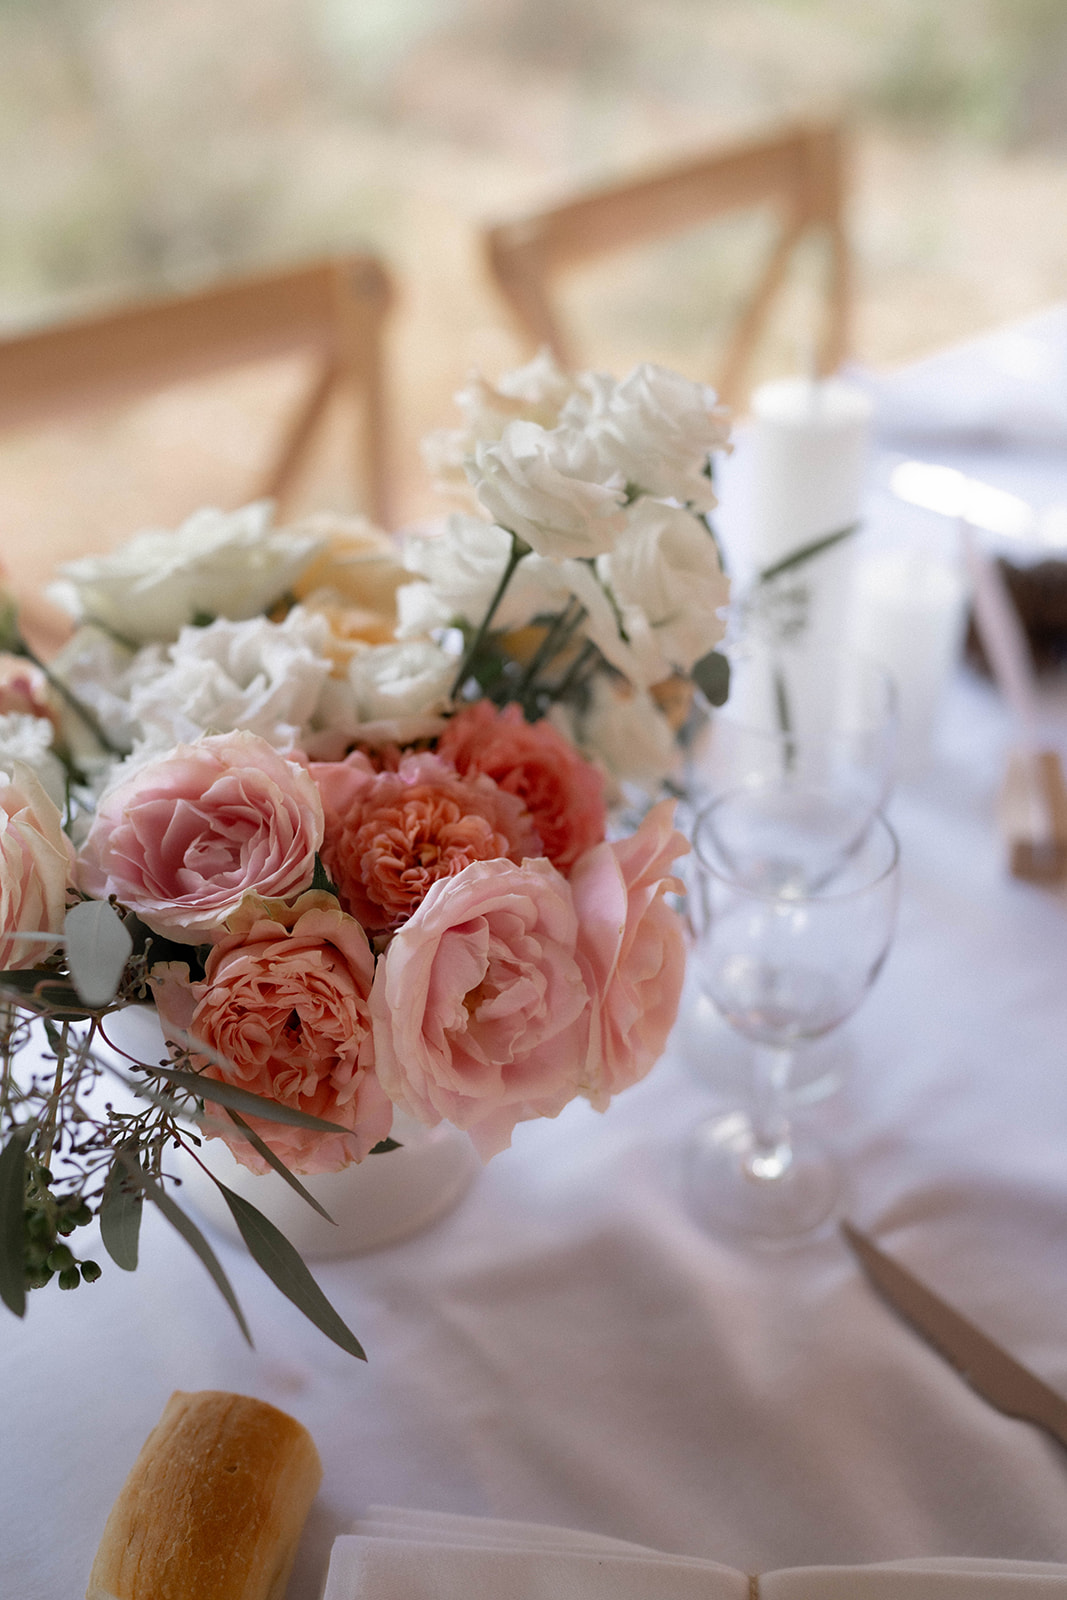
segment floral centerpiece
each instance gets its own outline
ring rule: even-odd
[[[136,1266],[139,1217],[148,1200],[186,1236],[241,1316],[214,1251],[174,1197],[166,1151],[221,1136],[245,1166],[278,1172],[304,1194],[299,1176],[389,1156],[394,1108],[465,1129],[485,1159],[507,1146],[520,1119],[555,1116],[577,1095],[601,1109],[654,1065],[674,1019],[684,974],[684,934],[668,898],[684,842],[660,793],[676,762],[675,732],[692,677],[713,676],[727,588],[707,516],[714,504],[709,457],[726,444],[726,424],[709,390],[647,365],[619,383],[596,373],[568,378],[543,356],[493,387],[477,378],[458,396],[464,428],[432,438],[427,451],[443,484],[469,498],[438,530],[396,543],[364,523],[321,517],[279,528],[268,504],[198,513],[175,532],[143,534],[112,554],[67,564],[51,592],[75,617],[74,635],[48,667],[32,656],[9,607],[0,676],[0,1134],[0,1294],[21,1315],[27,1289],[92,1281],[101,1267],[74,1254],[74,1230],[97,1215],[104,1248],[121,1268]],[[285,1292],[339,1344],[362,1353],[291,1247],[251,1204],[219,1184],[249,1249]],[[121,1007],[155,1004],[170,1054],[118,1068],[139,1098],[122,1110],[98,1091],[116,1069],[108,1026]],[[610,823],[622,800],[641,818],[628,834]]]

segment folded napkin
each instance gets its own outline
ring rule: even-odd
[[[1060,306],[1021,322],[1005,326],[893,372],[877,373],[861,368],[850,369],[849,378],[865,389],[874,401],[874,430],[881,439],[936,440],[948,443],[1009,444],[1018,447],[1046,448],[1067,443],[1067,306]]]
[[[531,1524],[376,1507],[358,1525],[356,1533],[335,1540],[323,1600],[654,1600],[810,1600],[996,1600],[1067,1600],[1067,1567],[1040,1563],[951,1560],[890,1563],[860,1567],[819,1567],[751,1575],[699,1558],[668,1554],[608,1537]]]

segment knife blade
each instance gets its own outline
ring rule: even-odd
[[[921,1334],[960,1374],[981,1397],[1004,1414],[1033,1423],[1047,1432],[1067,1449],[1067,1399],[1044,1382],[853,1225],[844,1219],[840,1225],[841,1232],[873,1286],[906,1323]]]

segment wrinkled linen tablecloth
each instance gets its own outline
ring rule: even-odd
[[[369,1364],[355,1363],[310,1327],[236,1247],[217,1245],[257,1339],[250,1352],[202,1266],[160,1216],[147,1216],[136,1276],[111,1266],[96,1286],[34,1294],[23,1324],[0,1311],[0,1594],[30,1600],[80,1595],[106,1516],[128,1469],[173,1389],[225,1388],[260,1396],[301,1418],[315,1438],[326,1469],[290,1586],[290,1600],[317,1600],[333,1543],[372,1503],[498,1517],[586,1530],[748,1571],[945,1556],[1067,1562],[1067,1455],[1035,1429],[994,1412],[875,1297],[833,1232],[785,1251],[748,1251],[711,1240],[689,1220],[679,1195],[680,1151],[696,1119],[731,1102],[743,1075],[737,1044],[689,1007],[664,1061],[604,1116],[579,1102],[555,1121],[524,1125],[451,1216],[414,1240],[358,1260],[317,1264],[318,1281],[367,1346]],[[1067,898],[1009,879],[992,812],[1010,731],[993,689],[962,673],[951,688],[930,770],[897,790],[890,809],[904,848],[899,935],[882,977],[835,1047],[847,1070],[839,1094],[798,1114],[825,1133],[848,1166],[848,1213],[1054,1386],[1067,1393]],[[1067,749],[1067,706],[1049,704],[1049,720]]]

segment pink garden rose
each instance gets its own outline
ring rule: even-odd
[[[250,1117],[245,1120],[292,1171],[307,1173],[334,1171],[362,1158],[389,1133],[394,1108],[376,1078],[368,1001],[375,962],[365,934],[329,894],[310,890],[291,906],[250,896],[229,921],[227,935],[210,952],[203,982],[189,983],[187,966],[173,962],[156,968],[152,984],[164,1029],[180,1045],[189,1034],[226,1059],[226,1066],[211,1058],[192,1056],[208,1078],[228,1082],[292,1108],[341,1124],[350,1133],[334,1135]],[[214,1131],[224,1138],[239,1162],[255,1171],[266,1172],[269,1166],[221,1113]]]
[[[576,954],[578,922],[569,883],[542,857],[516,865],[506,860],[475,862],[457,875],[434,882],[412,918],[397,932],[379,964],[370,1001],[378,1076],[389,1097],[424,1123],[435,1124],[444,1118],[467,1130],[483,1159],[508,1146],[515,1123],[531,1116],[555,1116],[578,1091],[589,1025],[590,997]]]
[[[562,873],[567,874],[579,856],[603,839],[606,823],[603,776],[596,767],[582,757],[556,727],[544,720],[529,724],[515,703],[499,711],[483,699],[454,715],[437,743],[438,754],[452,761],[461,773],[485,773],[502,788],[522,798],[542,839],[545,854]]]
[[[16,761],[12,779],[0,774],[0,970],[37,967],[55,949],[55,942],[12,938],[13,933],[62,933],[68,888],[73,872],[73,850],[64,833],[59,812],[31,768]]]
[[[245,731],[203,737],[148,762],[117,782],[102,796],[80,858],[80,883],[87,893],[102,900],[113,894],[155,931],[179,942],[194,944],[219,938],[222,924],[247,893],[285,899],[310,886],[323,833],[323,810],[314,781],[303,767],[283,757],[261,738]]]
[[[515,862],[543,854],[541,840],[521,800],[477,773],[461,777],[452,764],[430,753],[401,756],[393,770],[376,770],[367,757],[357,752],[342,763],[314,764],[311,769],[322,795],[326,820],[322,857],[343,906],[370,931],[381,932],[397,928],[411,916],[435,881],[456,875],[474,861],[488,861],[503,857]]]
[[[605,1109],[612,1095],[643,1078],[661,1054],[677,1013],[685,972],[685,940],[680,916],[664,901],[665,890],[681,886],[669,873],[672,862],[690,848],[683,835],[673,829],[673,801],[665,800],[653,807],[631,837],[597,846],[576,865],[570,880],[579,919],[579,951],[595,1001],[590,1031],[588,1079],[582,1091],[597,1109]]]

